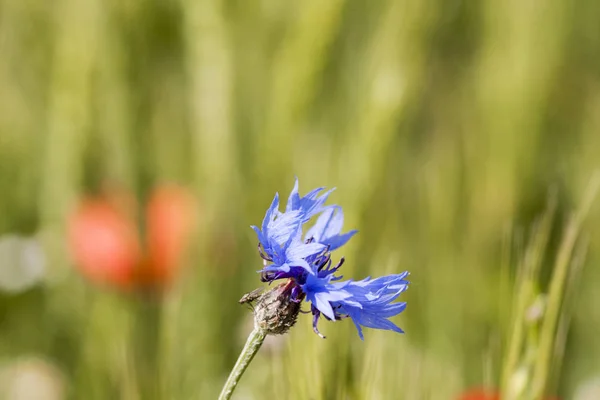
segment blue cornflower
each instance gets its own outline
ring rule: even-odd
[[[343,256],[337,265],[332,266],[331,252],[339,248],[349,241],[358,231],[354,230],[341,234],[344,218],[342,208],[336,205],[324,206],[331,190],[319,196],[323,188],[316,189],[301,198],[298,193],[298,179],[295,185],[288,199],[285,212],[279,212],[279,198],[277,194],[267,211],[261,227],[252,226],[259,238],[259,252],[265,263],[261,276],[263,281],[268,282],[285,278],[290,279],[284,289],[291,301],[299,303],[304,299],[310,303],[313,316],[313,330],[320,336],[317,326],[321,314],[329,320],[351,319],[357,328],[360,338],[364,340],[362,327],[390,330],[402,333],[401,329],[388,319],[403,311],[407,304],[403,302],[394,302],[402,292],[408,289],[407,272],[371,279],[340,281],[342,277],[335,275],[344,262]],[[303,237],[303,225],[310,221],[315,215],[319,215],[315,223]]]
[[[313,330],[321,337],[317,327],[318,320],[322,313],[329,320],[338,320],[349,317],[356,326],[360,338],[364,339],[361,326],[372,328],[395,331],[399,333],[404,333],[401,329],[388,319],[402,312],[406,306],[405,302],[392,303],[400,294],[408,288],[409,282],[404,279],[409,273],[405,273],[386,276],[371,280],[370,277],[360,281],[329,282],[331,275],[324,278],[312,275],[308,276],[305,284],[300,286],[306,295],[306,300],[311,302],[311,309],[313,316]]]
[[[331,206],[326,207],[324,204],[332,190],[318,196],[325,188],[317,188],[301,198],[298,193],[298,180],[296,180],[295,185],[288,199],[285,212],[279,212],[279,197],[277,193],[264,217],[261,229],[255,226],[251,226],[258,235],[259,243],[259,252],[265,261],[265,265],[263,277],[265,281],[290,277],[297,277],[305,272],[311,273],[311,268],[310,262],[319,254],[323,253],[327,249],[329,241],[338,247],[347,241],[356,231],[340,236],[327,226],[327,221],[319,219],[323,227],[322,232],[314,232],[322,236],[327,235],[322,241],[310,240],[302,240],[302,226],[318,213],[328,210]],[[333,221],[343,223],[343,215]]]

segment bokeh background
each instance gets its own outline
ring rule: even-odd
[[[298,175],[302,194],[317,186],[337,187],[330,200],[344,207],[347,227],[361,231],[339,254],[346,256],[343,276],[355,278],[410,270],[412,286],[403,296],[409,308],[394,320],[407,334],[369,330],[363,343],[349,321],[320,323],[326,341],[312,333],[311,318],[303,315],[289,335],[268,340],[242,380],[234,399],[454,399],[471,388],[505,389],[505,398],[537,398],[536,385],[563,399],[597,399],[600,374],[600,208],[593,198],[594,173],[600,166],[600,3],[593,1],[327,0],[280,1],[214,0],[57,0],[0,0],[0,397],[10,399],[215,399],[251,328],[251,312],[237,300],[259,285],[257,240],[248,225],[260,223],[275,191],[286,197]],[[175,182],[194,194],[196,229],[174,283],[156,295],[136,293],[88,278],[69,253],[68,224],[81,198],[117,187],[144,204],[155,186]],[[144,393],[143,380],[157,385]]]

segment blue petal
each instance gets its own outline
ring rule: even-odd
[[[280,244],[286,243],[292,235],[296,233],[300,224],[300,211],[293,211],[281,214],[273,221],[268,226],[268,235],[270,239]]]
[[[345,308],[349,315],[351,319],[360,325],[371,328],[378,329],[387,330],[391,330],[399,333],[403,333],[403,330],[393,323],[385,318],[379,316],[378,314],[366,312],[349,307]]]
[[[314,275],[315,273],[311,266],[304,260],[302,259],[298,259],[296,260],[292,260],[290,261],[290,265],[301,267],[311,275]]]
[[[364,336],[362,328],[359,323],[357,323],[353,318],[352,320],[358,332],[359,337],[363,342],[364,340]]]
[[[341,285],[337,284],[329,284],[329,277],[323,278],[319,277],[316,275],[309,275],[306,279],[306,283],[301,286],[306,296],[306,300],[310,302],[329,319],[334,320],[337,314],[333,309],[332,305],[341,302],[347,302],[350,304],[360,307],[361,305],[352,300],[352,294],[348,291],[344,289],[347,285],[345,283]]]
[[[307,232],[306,237],[309,238],[314,238],[315,241],[328,245],[330,252],[344,245],[357,231],[356,230],[340,235],[343,226],[344,216],[341,207],[337,206],[331,206],[323,211],[312,228]]]
[[[312,242],[314,243],[301,243],[297,245],[289,247],[286,253],[286,256],[291,259],[300,259],[305,258],[309,256],[319,254],[325,250],[326,246],[320,243]]]
[[[306,237],[313,237],[317,241],[321,241],[321,239],[339,234],[343,225],[343,213],[340,207],[332,207],[326,210],[320,215],[315,224],[307,233]]]
[[[402,333],[401,329],[388,319],[402,312],[406,307],[406,303],[390,303],[408,288],[408,281],[404,280],[408,273],[399,274],[386,276],[374,279],[367,278],[356,282],[352,281],[328,283],[323,283],[324,277],[320,281],[311,280],[306,290],[327,291],[330,304],[335,311],[336,315],[340,317],[347,316],[351,318],[357,328],[359,336],[363,339],[362,327],[389,330]],[[339,293],[344,293],[344,295],[335,296]],[[331,275],[326,278],[331,280]]]
[[[284,266],[278,266],[272,265],[266,266],[262,271],[256,271],[263,274],[264,278],[260,277],[265,282],[269,282],[280,279],[284,279],[291,278],[297,280],[301,278],[306,275],[306,271],[303,267],[293,266],[290,267],[288,263]],[[285,272],[282,268],[288,269]]]
[[[296,176],[294,186],[288,198],[288,201],[286,207],[286,212],[299,209],[295,206],[298,204],[299,198],[298,189],[299,191],[299,182],[297,177]]]
[[[389,318],[399,314],[400,313],[405,310],[406,306],[406,302],[399,302],[392,304],[388,304],[385,308],[378,310],[377,315],[384,318]]]
[[[262,271],[277,271],[288,272],[290,271],[290,267],[289,264],[285,263],[281,265],[279,265],[273,264],[265,266]]]
[[[311,191],[303,197],[300,197],[298,192],[299,188],[299,183],[297,178],[296,178],[294,187],[289,195],[286,207],[286,212],[295,211],[300,211],[302,222],[306,222],[315,215],[323,210],[323,205],[332,191],[333,189],[318,197],[318,195],[324,188],[318,188]]]
[[[250,227],[256,232],[259,242],[264,246],[262,247],[267,247],[268,243],[268,242],[265,236],[263,235],[261,230],[257,227],[253,225]]]
[[[332,251],[341,247],[349,241],[358,231],[357,230],[353,230],[341,235],[337,235],[329,238],[323,243],[329,246],[330,251]]]
[[[335,315],[332,307],[325,293],[316,293],[311,296],[311,300],[318,310],[326,316],[331,320],[335,320]]]
[[[279,204],[279,197],[278,193],[276,193],[272,202],[269,208],[268,208],[262,223],[262,230],[264,234],[267,234],[268,226],[271,221],[274,217],[274,215],[273,215],[278,208]]]
[[[267,253],[271,258],[275,264],[280,265],[284,264],[286,261],[285,254],[285,250],[278,243],[271,241],[269,241],[269,246],[264,248],[265,249]]]
[[[319,197],[316,195],[323,190],[323,188],[319,188],[312,191],[298,201],[297,208],[301,210],[303,215],[303,221],[306,222],[315,215],[322,211],[323,211],[323,206],[329,195],[336,189],[331,189]]]

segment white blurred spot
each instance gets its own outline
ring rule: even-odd
[[[527,368],[523,366],[521,366],[514,372],[509,381],[508,394],[507,398],[512,399],[520,398],[525,391],[527,384],[529,380],[529,374]]]
[[[42,248],[40,244],[36,239],[16,236],[17,235],[7,235],[0,238],[0,290],[12,293],[17,293],[26,290],[40,282],[44,275],[46,268],[46,259]]]
[[[584,382],[578,387],[573,398],[575,400],[595,400],[600,399],[600,377],[596,377]]]
[[[42,359],[35,357],[27,357],[0,365],[0,398],[8,400],[59,400],[65,398],[65,389],[64,378],[61,372],[52,364]]]
[[[537,296],[534,302],[526,311],[525,319],[529,322],[536,322],[541,321],[544,315],[546,307],[547,299],[545,295],[542,294]]]

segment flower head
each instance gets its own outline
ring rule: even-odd
[[[279,198],[277,194],[267,211],[261,227],[253,226],[259,241],[259,252],[264,261],[264,267],[261,271],[262,281],[270,282],[280,279],[288,279],[286,286],[291,300],[299,303],[304,299],[311,304],[311,311],[313,315],[313,327],[316,333],[323,337],[316,328],[321,315],[332,321],[349,318],[353,321],[358,331],[359,336],[363,339],[362,327],[366,327],[401,332],[403,331],[388,319],[404,311],[407,303],[399,302],[393,303],[404,290],[408,289],[407,272],[371,279],[340,281],[342,277],[335,275],[344,262],[344,257],[333,267],[331,252],[343,246],[356,234],[356,229],[342,234],[344,218],[342,208],[336,205],[324,206],[331,190],[319,196],[323,188],[314,189],[302,198],[298,193],[298,180],[290,194],[284,213],[279,211]],[[303,236],[303,226],[318,214],[317,221]]]
[[[251,226],[258,235],[259,243],[259,249],[264,260],[272,264],[265,265],[265,272],[283,273],[280,278],[287,277],[283,275],[296,276],[303,269],[308,271],[311,267],[304,258],[320,253],[326,249],[326,245],[317,241],[302,241],[302,225],[310,220],[312,216],[324,210],[324,204],[331,191],[319,196],[323,188],[315,189],[302,198],[298,193],[298,180],[288,199],[285,212],[279,212],[279,197],[277,193],[264,217],[261,229],[255,226]]]

